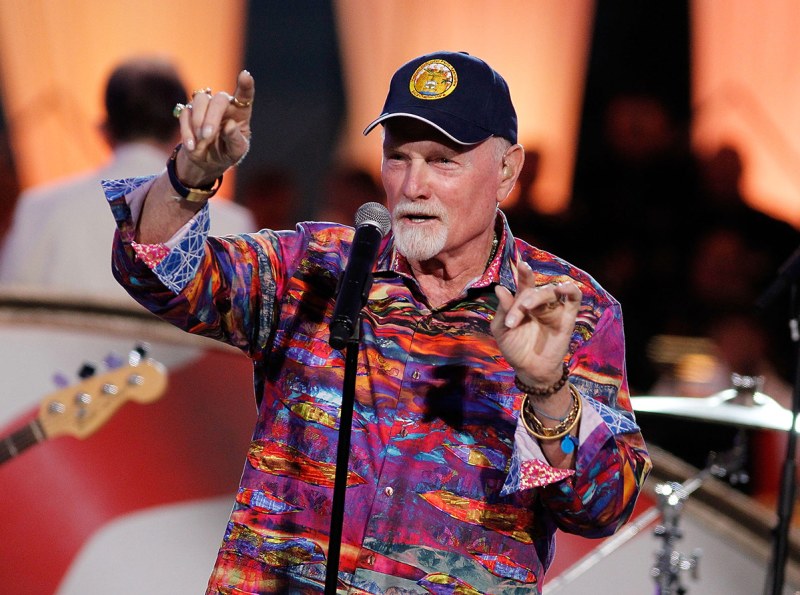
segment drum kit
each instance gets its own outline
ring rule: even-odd
[[[749,428],[788,431],[792,424],[792,412],[783,407],[772,398],[761,392],[761,377],[756,377],[733,374],[731,378],[733,387],[706,397],[640,396],[630,397],[634,411],[661,414],[716,423],[729,424]]]
[[[657,510],[641,518],[638,522],[639,528],[660,514],[661,520],[653,532],[662,544],[650,573],[656,584],[656,595],[683,595],[688,592],[682,581],[682,573],[687,571],[696,578],[702,552],[696,549],[688,556],[675,549],[682,534],[679,524],[681,512],[688,497],[711,476],[726,480],[733,485],[747,483],[748,479],[746,468],[747,449],[745,429],[775,430],[789,432],[794,423],[794,434],[800,433],[800,425],[792,412],[761,391],[763,378],[733,374],[731,378],[732,388],[704,397],[660,396],[631,396],[631,402],[634,412],[669,416],[689,420],[734,426],[740,428],[729,451],[709,454],[707,467],[685,483],[671,482],[660,483],[655,488],[658,504]],[[782,557],[772,561],[779,566],[785,561],[785,552],[778,551],[776,555]],[[781,568],[771,570],[772,574],[782,577]],[[626,535],[622,532],[620,539],[625,541]]]
[[[753,507],[754,518],[738,517],[742,524],[731,529],[743,533],[734,539],[747,539],[742,536],[754,529],[763,544],[776,531],[765,528],[772,522],[768,509],[754,505],[753,501],[737,489],[750,481],[747,469],[748,449],[748,430],[769,430],[788,431],[793,422],[793,413],[761,391],[763,379],[759,377],[732,375],[731,388],[706,397],[666,396],[631,396],[631,403],[636,414],[663,416],[692,422],[727,425],[735,435],[729,449],[708,453],[704,469],[698,470],[652,444],[655,466],[652,479],[659,481],[651,491],[654,503],[650,508],[635,516],[614,535],[604,540],[601,545],[548,583],[550,593],[569,593],[568,583],[586,583],[589,570],[602,560],[612,565],[617,563],[610,555],[618,551],[617,558],[626,550],[630,554],[630,547],[623,547],[655,523],[652,532],[659,545],[649,571],[657,595],[685,595],[691,591],[683,582],[686,576],[706,593],[711,577],[699,577],[703,548],[696,548],[687,554],[679,551],[678,544],[685,534],[680,519],[691,494],[698,492],[690,512],[696,515],[708,504],[712,514],[735,516],[739,509]],[[712,566],[718,559],[718,552],[713,549],[707,553]],[[782,586],[782,568],[768,572],[773,576],[777,573]],[[714,523],[718,525],[726,523],[724,518],[718,518]]]

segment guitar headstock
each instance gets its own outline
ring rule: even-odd
[[[124,403],[131,401],[142,403],[152,402],[161,397],[167,387],[167,375],[165,367],[155,360],[142,358],[131,358],[128,364],[106,373],[90,376],[76,384],[57,391],[46,397],[40,405],[38,419],[47,437],[51,438],[63,435],[70,435],[80,439],[88,437],[109,420]]]

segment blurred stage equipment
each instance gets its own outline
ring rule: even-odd
[[[733,374],[732,379],[733,387],[706,397],[656,396],[631,396],[631,402],[635,411],[653,413],[753,428],[788,431],[792,424],[792,412],[782,406],[773,399],[760,391],[760,378]],[[795,423],[795,432],[800,431]]]
[[[757,305],[760,310],[766,310],[773,306],[782,294],[789,293],[788,325],[791,340],[795,350],[795,377],[792,394],[792,407],[790,424],[787,429],[788,441],[781,477],[781,482],[777,513],[778,521],[775,532],[772,562],[767,584],[768,593],[778,595],[782,592],[788,555],[788,535],[795,502],[796,482],[797,423],[800,410],[800,301],[798,297],[798,279],[800,279],[800,247],[781,265],[776,278],[758,299]]]
[[[0,396],[0,440],[27,427],[36,446],[25,448],[13,440],[13,456],[0,465],[0,522],[9,538],[0,542],[0,581],[4,592],[98,595],[113,592],[117,595],[163,592],[203,592],[232,506],[256,416],[250,360],[234,347],[179,331],[128,300],[124,305],[105,299],[69,299],[48,293],[1,292],[0,297],[0,339],[4,347],[0,367],[4,390]],[[41,439],[67,433],[83,439],[37,440],[41,416]],[[79,368],[82,381],[68,381]],[[132,402],[141,397],[153,399],[146,404]],[[134,345],[147,345],[147,351],[133,349]]]
[[[720,480],[720,476],[735,474],[740,458],[737,449],[712,458],[702,471],[656,445],[647,445],[655,465],[636,508],[643,507],[643,512],[635,512],[631,521],[571,565],[556,572],[544,585],[545,595],[574,595],[591,592],[613,592],[620,595],[637,595],[654,592],[663,595],[721,593],[761,593],[764,572],[768,563],[774,513],[771,508]],[[792,586],[800,585],[800,529],[792,527],[788,575]],[[571,546],[576,538],[568,534],[559,534],[560,551]],[[679,538],[689,546],[685,555],[676,546]],[[691,580],[685,588],[679,583],[685,572]],[[619,582],[619,576],[625,576],[625,582]]]
[[[750,428],[786,431],[789,437],[787,451],[781,476],[781,485],[777,509],[777,523],[773,533],[773,556],[768,575],[766,594],[780,595],[784,586],[786,561],[788,556],[788,534],[794,507],[796,472],[795,458],[798,429],[798,390],[795,382],[792,411],[785,408],[759,390],[762,382],[761,378],[733,374],[732,379],[733,388],[705,397],[636,396],[630,398],[634,411],[655,413]],[[793,318],[793,341],[797,342],[797,321]]]

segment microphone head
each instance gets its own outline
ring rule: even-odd
[[[391,217],[387,208],[382,204],[375,202],[368,202],[359,207],[355,215],[355,227],[357,228],[363,225],[371,225],[379,229],[382,237],[386,235],[391,228]]]

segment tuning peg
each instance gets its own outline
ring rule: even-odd
[[[69,378],[62,372],[57,372],[52,375],[52,380],[55,386],[59,388],[65,388],[69,386],[70,382]]]
[[[135,366],[139,364],[145,357],[147,353],[149,346],[145,343],[139,343],[129,354],[129,363],[131,366]]]
[[[84,363],[78,372],[78,376],[83,379],[89,378],[94,375],[96,371],[96,367],[92,364],[88,363]]]
[[[115,369],[121,367],[124,363],[124,359],[118,354],[112,352],[107,355],[104,359],[104,363],[108,369]]]

